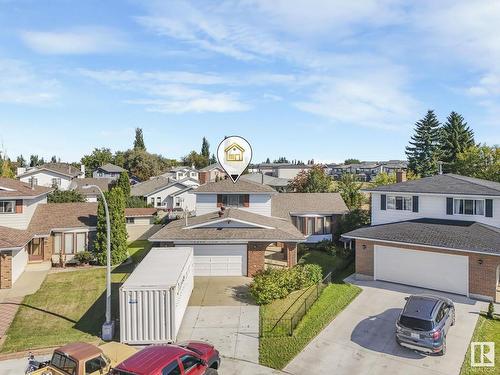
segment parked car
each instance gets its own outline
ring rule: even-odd
[[[63,346],[55,350],[50,361],[42,362],[36,362],[34,358],[30,353],[28,369],[25,374],[34,375],[44,375],[48,374],[53,375],[98,375],[107,374],[113,366],[135,353],[136,349],[126,345],[114,342],[107,343],[100,346],[96,346],[88,343],[80,342],[75,342]]]
[[[203,342],[193,341],[172,345],[153,345],[145,348],[130,357],[115,367],[112,371],[112,375],[183,375],[189,373],[189,375],[217,375],[217,370],[220,365],[220,359],[219,352],[211,345]]]
[[[446,337],[449,330],[455,323],[455,308],[453,303],[450,299],[438,296],[430,295],[413,295],[406,298],[406,303],[396,323],[396,340],[401,346],[427,353],[432,353],[444,355],[446,351]]]

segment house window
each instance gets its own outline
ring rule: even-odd
[[[454,199],[454,214],[467,215],[484,215],[485,208],[485,204],[484,200],[462,199]]]
[[[318,235],[324,234],[324,217],[317,217],[316,220],[315,230],[315,234]]]
[[[332,220],[331,216],[326,216],[324,222],[324,234],[331,234],[332,232]]]
[[[37,186],[38,184],[38,179],[34,177],[31,177],[30,180],[30,184],[34,185],[32,186]]]
[[[222,202],[223,206],[228,207],[243,207],[244,205],[244,195],[240,194],[223,194],[222,197]]]
[[[73,234],[71,233],[68,233],[64,234],[64,253],[67,254],[72,254],[73,252],[74,247],[73,238]]]
[[[76,236],[76,252],[81,252],[86,250],[86,233],[77,233]]]
[[[314,224],[315,218],[305,218],[306,220],[307,225],[306,226],[306,235],[310,235],[314,234]]]
[[[155,198],[153,197],[151,197],[150,199],[150,203],[153,207],[155,203]]]
[[[57,187],[61,186],[61,178],[52,178],[52,186],[57,186]]]
[[[60,254],[61,250],[61,233],[56,233],[54,236],[54,254]]]
[[[129,224],[134,224],[135,222],[135,218],[131,217],[127,217],[126,219],[126,223]]]
[[[410,196],[387,196],[387,209],[397,210],[412,211],[412,197]]]
[[[0,213],[14,213],[15,211],[15,201],[0,201]]]
[[[158,197],[156,198],[157,202],[157,207],[160,207],[162,202],[161,201],[161,197]]]

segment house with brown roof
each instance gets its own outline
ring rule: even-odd
[[[202,185],[193,192],[196,196],[196,216],[182,219],[169,223],[148,239],[156,246],[192,246],[194,250],[194,262],[195,276],[251,276],[267,267],[291,267],[297,263],[297,243],[331,238],[333,229],[339,216],[348,211],[339,194],[311,194],[279,193],[267,185],[239,179],[235,184],[229,179]]]
[[[67,190],[71,182],[75,179],[85,177],[85,167],[83,163],[79,169],[69,163],[47,163],[39,166],[27,168],[17,168],[17,177],[20,181],[37,186],[52,187],[56,187],[62,190]]]
[[[96,187],[84,188],[89,185],[94,185],[99,187],[103,192],[108,192],[115,180],[111,178],[101,177],[103,178],[81,178],[75,179],[71,182],[69,186],[69,190],[74,190],[78,192],[84,196],[87,202],[97,202],[100,196],[100,192]]]

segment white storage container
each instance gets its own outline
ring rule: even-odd
[[[120,341],[124,343],[135,344],[169,343],[175,341],[192,292],[194,283],[193,274],[193,249],[189,247],[178,247],[166,248],[152,248],[150,251],[120,288],[119,296],[120,304]]]

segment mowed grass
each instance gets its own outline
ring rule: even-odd
[[[481,315],[478,319],[474,333],[471,341],[476,342],[495,342],[495,351],[496,367],[471,367],[471,360],[470,345],[468,350],[461,370],[460,375],[488,375],[499,374],[500,358],[500,317],[493,319],[488,318],[485,316]],[[479,353],[476,353],[476,358],[479,358]]]
[[[104,267],[84,270],[79,270],[49,274],[39,290],[35,294],[25,297],[12,324],[7,333],[6,340],[0,352],[9,352],[26,351],[32,349],[62,345],[74,341],[99,342],[101,326],[104,320],[105,310],[105,285],[106,271]],[[114,268],[112,272],[112,305],[114,318],[118,315],[118,289],[132,271],[137,263],[142,259],[150,248],[149,241],[137,241],[129,244],[129,253],[132,261]]]
[[[284,334],[277,337],[276,331],[259,339],[259,362],[263,365],[277,369],[282,369],[318,334],[361,292],[361,288],[341,281],[355,271],[353,263],[341,271],[332,275],[333,283],[325,287],[318,299],[312,306],[295,329],[292,336]],[[303,306],[303,301],[312,293],[317,291],[313,288],[306,293],[301,295],[304,290],[294,292],[284,299],[274,301],[268,305],[260,306],[261,322],[272,321],[283,314],[291,306],[293,307],[285,314],[290,316]],[[322,251],[314,250],[309,250],[301,258],[298,264],[318,264],[322,267],[324,275],[333,270],[341,268],[345,265],[346,259],[334,256]],[[297,304],[292,304],[298,299]]]

